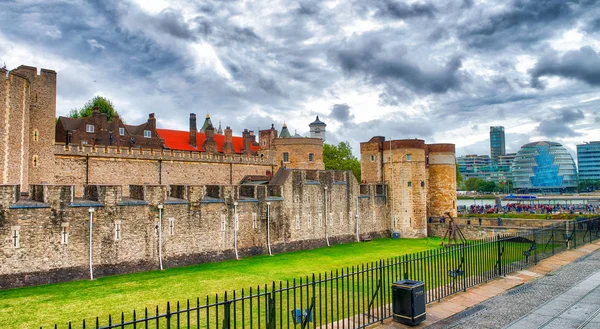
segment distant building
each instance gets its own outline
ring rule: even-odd
[[[555,142],[542,141],[525,144],[521,147],[514,160],[511,168],[514,188],[523,192],[557,192],[574,191],[577,186],[577,170],[573,159],[571,155],[561,144]]]
[[[467,174],[474,173],[481,170],[482,167],[491,166],[491,158],[487,155],[478,155],[472,154],[470,155],[461,156],[456,158],[459,170],[460,173],[464,175]]]
[[[498,157],[506,154],[505,147],[505,134],[503,126],[490,126],[490,144],[491,160],[493,164],[498,164]]]
[[[324,122],[320,121],[318,116],[317,116],[315,121],[309,124],[310,130],[310,137],[315,138],[319,138],[323,140],[324,142],[326,139],[326,125]]]
[[[512,164],[516,156],[516,153],[506,153],[508,154],[498,156],[498,166],[506,166],[510,167]]]
[[[600,180],[600,141],[595,141],[591,142],[577,145],[577,154],[579,174],[579,181],[588,180]]]

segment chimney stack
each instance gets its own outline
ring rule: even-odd
[[[225,138],[225,142],[222,149],[223,153],[227,154],[231,154],[235,152],[234,147],[232,141],[232,132],[231,127],[227,126],[224,131]]]
[[[205,142],[204,140],[203,148],[204,152],[213,153],[217,153],[218,151],[216,143],[214,139],[215,128],[211,125],[213,124],[209,124],[205,131],[206,137]]]
[[[154,131],[156,128],[156,121],[155,114],[150,112],[148,121],[149,127],[150,129]]]
[[[189,123],[190,141],[189,141],[191,146],[195,148],[197,147],[196,142],[197,127],[196,122],[196,114],[192,113],[190,113]]]

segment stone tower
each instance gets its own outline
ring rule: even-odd
[[[310,137],[315,138],[319,138],[323,140],[324,142],[326,139],[326,125],[324,122],[320,121],[318,116],[316,116],[316,120],[313,122],[309,124],[310,130]]]
[[[56,71],[41,69],[39,76],[37,68],[22,65],[8,73],[4,70],[0,70],[0,99],[4,100],[0,108],[0,115],[3,119],[3,126],[0,130],[0,162],[1,180],[3,184],[20,184],[23,191],[27,191],[29,184],[53,183],[55,119],[56,111]]]

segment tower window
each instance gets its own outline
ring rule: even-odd
[[[410,180],[408,183],[408,187],[411,187],[412,186],[412,182]]]
[[[93,133],[95,132],[95,128],[93,124],[86,124],[86,132],[89,133]]]
[[[38,155],[33,155],[32,157],[32,161],[33,167],[38,167],[39,163],[39,159]]]
[[[407,161],[411,161],[412,159],[412,155],[410,154],[406,154],[406,159]]]
[[[39,139],[39,131],[36,129],[34,129],[32,133],[33,134],[32,137],[33,141],[37,142]]]
[[[373,162],[375,161],[375,156],[373,155],[370,156],[370,161]]]
[[[287,162],[285,163],[289,162],[289,153],[287,152],[283,152],[283,162]]]
[[[11,231],[12,231],[11,237],[12,241],[12,244],[13,248],[19,248],[20,246],[20,227],[18,226],[13,226]]]
[[[120,129],[119,127],[119,134],[120,136],[124,136],[125,134],[125,129],[121,127]]]
[[[308,160],[309,162],[313,162],[314,160],[314,155],[313,153],[309,153],[308,156]]]
[[[169,235],[174,235],[174,228],[175,222],[175,218],[172,217],[168,219],[169,223]]]
[[[121,240],[122,236],[121,225],[121,221],[115,221],[114,230],[114,240],[117,241]]]
[[[68,242],[68,223],[62,223],[61,228],[61,244],[67,244]]]
[[[144,136],[145,138],[149,138],[153,137],[151,135],[151,131],[149,130],[144,130]]]

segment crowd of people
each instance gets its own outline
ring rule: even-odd
[[[568,213],[573,214],[577,213],[596,214],[600,213],[600,206],[589,204],[552,204],[554,205],[546,204],[532,204],[510,203],[500,207],[493,205],[471,205],[468,209],[469,214],[500,213],[526,213],[545,214]]]

